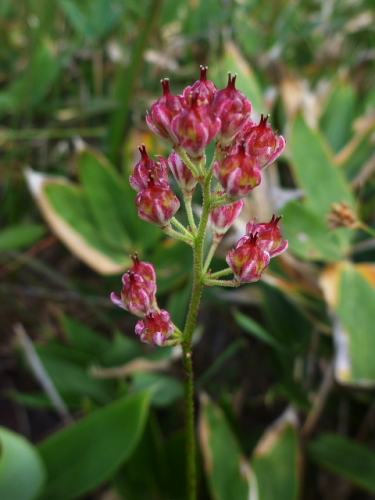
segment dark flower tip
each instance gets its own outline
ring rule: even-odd
[[[207,75],[208,67],[206,66],[201,65],[200,68],[200,81],[207,81]]]
[[[169,79],[167,78],[163,79],[162,78],[161,82],[163,90],[163,95],[166,96],[170,94]]]
[[[278,222],[281,220],[282,216],[275,217],[277,216],[273,215],[270,221],[270,225],[271,224],[275,226],[277,226]]]
[[[139,150],[143,160],[145,160],[149,158],[146,150],[146,146],[143,144],[137,148],[139,149]]]
[[[270,115],[265,115],[261,114],[261,118],[259,123],[259,127],[260,126],[266,127],[266,125]]]
[[[134,255],[130,255],[130,256],[133,261],[134,265],[136,265],[140,263],[138,254],[139,253],[135,252]]]
[[[232,90],[236,90],[235,84],[237,76],[237,74],[233,75],[233,78],[230,72],[228,74],[228,83],[227,88]]]

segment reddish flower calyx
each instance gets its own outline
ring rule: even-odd
[[[198,104],[198,92],[191,93],[191,101],[190,106],[174,117],[171,124],[172,131],[178,142],[185,150],[190,158],[197,159],[202,157],[206,148],[220,130],[221,124],[220,120],[213,115],[210,105]]]
[[[213,101],[212,106],[215,116],[221,120],[221,128],[217,138],[224,150],[234,139],[248,120],[249,118],[252,107],[250,101],[246,98],[244,94],[236,89],[235,84],[237,75],[232,76],[229,72],[228,77],[228,84],[226,88],[217,92]]]
[[[141,341],[155,344],[159,346],[164,345],[166,341],[174,331],[174,326],[171,320],[170,314],[166,310],[161,310],[158,313],[155,309],[151,309],[146,315],[144,320],[139,320],[135,328],[135,333],[141,336],[140,337]]]
[[[211,104],[218,90],[214,83],[207,79],[207,73],[208,67],[200,65],[200,79],[191,86],[184,88],[183,95],[187,103],[191,104],[192,95],[195,93],[197,96],[197,101],[199,105]]]
[[[166,160],[161,156],[157,156],[160,162],[157,162],[148,156],[145,145],[144,144],[138,148],[141,154],[141,160],[136,165],[134,169],[133,175],[130,176],[129,180],[130,184],[136,191],[140,191],[149,187],[150,179],[153,179],[156,185],[163,187],[168,187],[168,165]]]
[[[113,303],[137,316],[143,317],[155,303],[156,285],[155,281],[145,281],[142,276],[131,271],[129,271],[123,275],[122,280],[123,286],[121,292],[121,297],[119,297],[113,292],[110,297]]]
[[[243,137],[245,146],[247,153],[256,158],[261,168],[264,168],[274,161],[281,153],[285,147],[285,140],[283,136],[279,136],[273,132],[269,124],[267,123],[269,116],[261,115],[261,119],[258,125],[255,125],[249,128],[249,129]]]
[[[282,217],[281,216],[277,217],[273,215],[269,223],[263,223],[255,224],[255,220],[247,224],[246,229],[246,234],[245,238],[251,237],[253,235],[257,235],[258,245],[269,253],[271,258],[281,254],[283,252],[288,248],[288,240],[283,241],[279,225],[278,224]]]
[[[244,206],[244,201],[242,199],[234,203],[217,208],[212,211],[210,215],[210,221],[212,226],[213,232],[213,242],[220,242],[224,236],[224,235],[233,224],[239,215],[242,210]],[[224,194],[223,191],[218,194]]]
[[[136,251],[135,254],[130,256],[133,261],[133,265],[129,271],[139,275],[147,282],[156,282],[156,275],[154,266],[150,263],[140,261]]]
[[[191,171],[186,164],[176,152],[172,152],[168,159],[168,164],[176,181],[186,196],[190,196],[194,193],[196,185],[198,181],[193,175]]]
[[[254,282],[259,280],[270,261],[270,256],[268,252],[262,249],[258,242],[258,237],[256,234],[246,238],[246,242],[243,237],[237,244],[235,248],[228,253],[226,260],[233,272],[236,281],[245,283],[248,282]]]
[[[180,206],[180,203],[170,187],[160,187],[151,180],[148,188],[141,191],[138,194],[135,201],[138,208],[138,214],[140,218],[146,221],[157,225],[161,227],[167,226],[178,210]]]
[[[146,117],[147,124],[153,133],[165,139],[173,145],[177,144],[177,141],[171,129],[171,125],[172,119],[184,109],[184,100],[182,97],[171,94],[169,86],[169,79],[165,79],[161,81],[163,90],[163,96],[152,105],[150,112]]]
[[[255,158],[246,153],[245,149],[243,144],[240,144],[236,153],[228,156],[221,162],[216,162],[213,167],[213,173],[219,181],[230,199],[237,200],[244,197],[253,189],[261,183],[261,171]]]

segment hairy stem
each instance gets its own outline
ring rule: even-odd
[[[204,243],[210,210],[210,193],[211,175],[208,175],[203,186],[203,201],[202,214],[194,244],[194,259],[193,270],[194,274],[192,294],[185,326],[182,345],[183,351],[183,359],[185,374],[185,414],[186,436],[187,478],[188,500],[196,500],[197,491],[196,484],[196,449],[194,411],[194,384],[192,358],[192,339],[196,324],[199,307],[204,284],[203,277]]]

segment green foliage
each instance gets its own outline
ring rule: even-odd
[[[375,453],[364,445],[346,438],[332,434],[325,434],[318,439],[312,442],[309,447],[309,452],[311,456],[315,461],[334,472],[343,475],[349,480],[363,488],[373,493],[375,492]]]
[[[46,477],[45,467],[38,451],[23,437],[3,427],[0,427],[0,497],[15,500],[35,500],[38,494],[44,486]]]
[[[55,434],[39,445],[39,451],[46,466],[48,479],[44,492],[39,499],[43,500],[54,500],[78,498],[110,478],[124,461],[129,458],[141,436],[146,421],[150,396],[149,391],[122,398],[104,408],[97,410],[75,424]]]

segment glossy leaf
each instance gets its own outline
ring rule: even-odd
[[[341,260],[348,253],[350,248],[349,241],[349,234],[347,229],[329,230],[328,223],[326,219],[303,204],[299,201],[293,200],[283,207],[282,211],[283,217],[282,221],[283,235],[289,242],[289,247],[291,251],[301,258],[316,261],[332,261]]]
[[[299,484],[301,472],[301,465],[296,423],[296,418],[292,410],[288,410],[284,415],[269,428],[268,428],[255,449],[252,457],[251,464],[257,480],[259,500],[294,500],[298,498]]]
[[[345,383],[363,386],[375,385],[375,366],[373,356],[375,349],[374,325],[375,321],[375,266],[371,264],[359,264],[355,265],[348,262],[343,262],[329,266],[321,275],[321,283],[325,297],[335,314],[335,318],[333,327],[335,340],[335,374],[338,381]]]
[[[222,410],[206,397],[201,397],[201,411],[199,421],[199,435],[200,443],[204,459],[204,465],[208,481],[208,486],[212,496],[216,500],[247,500],[251,497],[250,492],[250,488],[255,488],[254,484],[250,484],[251,472],[248,462],[242,454],[236,439],[226,420]]]
[[[332,203],[340,203],[346,200],[354,209],[354,201],[348,184],[341,172],[338,168],[334,166],[332,159],[332,155],[320,134],[308,126],[302,116],[298,116],[294,121],[290,135],[289,146],[292,161],[299,184],[306,194],[306,204],[315,212],[323,218],[330,212]]]
[[[104,274],[116,274],[130,266],[131,260],[124,252],[117,251],[110,247],[103,241],[99,231],[91,216],[85,195],[78,186],[61,177],[46,176],[28,169],[25,173],[29,187],[43,215],[53,231],[75,255],[97,271]]]
[[[44,465],[36,448],[22,436],[4,427],[0,427],[0,498],[6,500],[33,500],[42,489],[45,482],[45,470]]]
[[[95,411],[75,424],[55,434],[43,442],[39,447],[40,453],[46,465],[48,476],[46,488],[39,500],[69,500],[78,498],[87,492],[100,485],[111,477],[125,460],[129,458],[136,446],[142,434],[146,419],[151,394],[144,392],[125,397],[105,407]]]
[[[362,444],[338,435],[326,434],[310,444],[308,448],[309,453],[315,461],[334,472],[342,475],[347,479],[355,484],[372,492],[375,493],[375,452]]]

